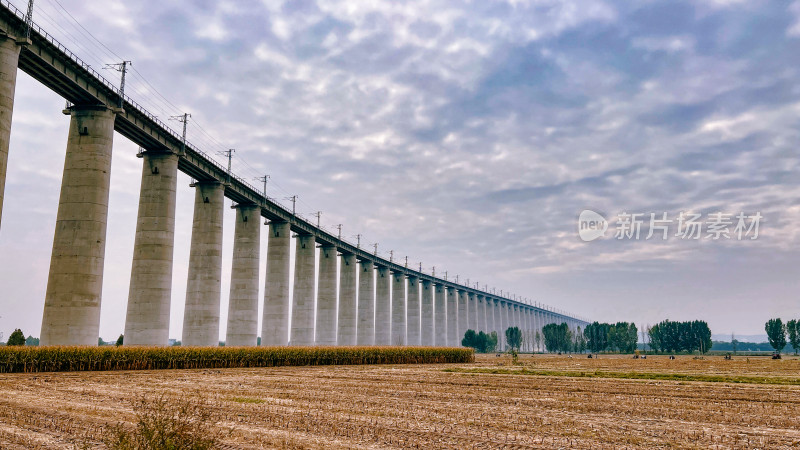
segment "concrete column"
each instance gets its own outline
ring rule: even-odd
[[[486,299],[484,295],[478,295],[477,297],[479,308],[479,328],[487,334],[491,332],[489,325],[488,316],[488,311]]]
[[[176,154],[146,151],[142,154],[143,168],[136,230],[124,335],[124,345],[163,346],[168,345],[173,261],[178,156]]]
[[[514,326],[513,319],[513,306],[514,305],[509,302],[506,303],[505,319],[505,323],[506,327],[504,328],[510,328]],[[510,347],[507,342],[507,347],[511,348]]]
[[[498,303],[498,307],[499,319],[498,321],[500,326],[499,341],[501,345],[500,349],[504,351],[507,347],[507,342],[505,332],[507,328],[507,322],[506,305],[504,301],[500,300]]]
[[[458,303],[458,317],[457,321],[458,325],[458,332],[456,336],[456,346],[460,346],[460,345],[465,333],[469,327],[469,307],[467,295],[466,291],[459,290],[457,291]]]
[[[183,325],[182,346],[219,346],[219,329],[221,288],[224,185],[218,182],[195,182],[195,200],[188,275]]]
[[[325,244],[320,248],[319,263],[319,275],[317,301],[316,328],[315,341],[316,345],[329,346],[336,345],[337,335],[337,328],[336,324],[337,318],[337,251],[335,246]]]
[[[526,348],[528,352],[533,352],[533,337],[531,321],[531,310],[527,306],[524,310],[524,317],[523,315],[525,330],[526,328],[527,342]]]
[[[375,345],[391,345],[391,304],[390,300],[391,282],[390,272],[388,268],[379,266],[377,269],[375,308]]]
[[[226,336],[226,347],[243,346],[256,346],[258,329],[258,305],[260,258],[261,207],[253,204],[240,204],[236,206],[236,220],[234,234],[234,242]]]
[[[314,288],[316,247],[314,237],[310,235],[298,234],[296,238],[295,266],[294,275],[290,345],[297,346],[307,346],[314,345],[314,324],[315,302]]]
[[[269,232],[267,254],[267,267],[261,336],[261,346],[283,346],[288,345],[290,300],[289,296],[290,290],[290,257],[291,231],[289,222],[274,222],[269,223]]]
[[[457,338],[459,330],[458,327],[458,320],[457,316],[458,306],[456,292],[456,290],[452,288],[446,288],[446,294],[447,300],[446,304],[447,318],[447,322],[446,326],[447,330],[447,346],[460,346],[460,339]]]
[[[496,349],[497,351],[499,348],[499,327],[496,321],[496,315],[495,313],[496,309],[494,300],[489,297],[485,297],[485,301],[487,309],[487,320],[489,333],[493,331],[497,334],[498,338],[498,345]]]
[[[40,345],[97,345],[98,339],[105,249],[113,131],[115,114],[105,107],[73,106],[70,111],[71,116],[61,190],[57,215],[41,331]]]
[[[468,320],[469,324],[468,328],[473,329],[477,333],[480,329],[478,318],[478,302],[475,294],[471,292],[467,293],[468,305]]]
[[[522,330],[520,322],[520,310],[519,305],[515,304],[512,304],[512,308],[511,310],[512,316],[511,320],[512,322],[512,326],[517,327],[520,331],[521,337],[522,335]],[[522,349],[521,345],[520,347],[520,351]]]
[[[375,313],[374,284],[375,280],[374,267],[372,261],[366,260],[360,260],[358,304],[357,345],[364,346],[368,346],[375,345]]]
[[[440,284],[435,284],[435,295],[434,299],[435,309],[434,331],[435,335],[434,346],[446,346],[448,342],[447,337],[447,329],[446,288]]]
[[[20,46],[17,40],[11,36],[0,36],[0,221],[2,216],[4,193],[4,188],[6,176],[13,107]]]
[[[391,330],[391,338],[390,345],[402,346],[406,345],[406,302],[405,275],[399,271],[392,274],[392,298],[391,303],[392,307]]]
[[[533,349],[534,340],[533,335],[532,316],[532,312],[530,308],[525,308],[525,326],[527,331],[528,339],[528,343],[527,347],[529,352],[533,352],[534,348]]]
[[[338,317],[338,327],[337,344],[341,346],[351,346],[356,345],[357,313],[357,278],[358,270],[355,255],[348,253],[343,253],[341,257],[340,282]]]
[[[407,344],[413,346],[418,346],[423,345],[421,338],[420,293],[420,288],[417,277],[408,277],[407,291]],[[428,292],[430,292],[430,286],[428,286]]]

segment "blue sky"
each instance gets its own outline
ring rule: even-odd
[[[361,240],[416,265],[478,281],[598,320],[654,323],[664,319],[706,319],[715,333],[760,334],[768,317],[799,318],[800,206],[800,87],[797,64],[800,51],[800,2],[728,1],[603,1],[369,2],[295,1],[103,2],[103,7],[72,0],[37,0],[36,21],[98,70],[122,57],[134,62],[127,93],[162,119],[190,111],[189,139],[211,154],[235,147],[234,170],[249,180],[268,172],[272,197],[299,196],[298,210],[308,217],[321,209],[323,226],[342,224],[344,236],[364,235]],[[37,336],[41,319],[68,123],[62,100],[21,72],[18,81],[0,245],[0,330],[7,335],[16,327]],[[109,340],[123,329],[141,169],[134,145],[118,134],[115,140],[101,335]],[[762,214],[758,240],[618,240],[611,238],[617,213],[665,213],[674,218],[682,211]],[[171,336],[180,336],[192,211],[188,177],[179,183]],[[584,208],[601,212],[613,221],[608,238],[586,243],[577,238],[577,217]],[[226,214],[223,305],[226,309],[233,213]],[[60,5],[107,47],[102,47],[68,17]],[[102,71],[115,81],[117,72]]]

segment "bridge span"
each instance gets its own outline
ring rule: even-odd
[[[63,113],[71,116],[40,339],[40,345],[97,345],[99,328],[112,148],[115,131],[139,145],[143,168],[124,337],[124,345],[167,345],[168,339],[178,170],[194,178],[195,199],[182,340],[183,345],[218,346],[222,268],[222,224],[225,196],[233,201],[236,216],[226,346],[254,346],[260,334],[262,345],[459,345],[465,330],[496,331],[504,347],[504,329],[515,325],[524,332],[523,350],[533,350],[534,335],[546,324],[566,322],[573,330],[587,323],[570,315],[419,271],[369,252],[304,220],[225,168],[150,113],[35,24],[6,0],[0,0],[0,221],[2,208],[17,69],[23,71],[68,101]],[[268,224],[267,271],[261,331],[258,327],[258,272],[263,258],[258,254],[262,223]],[[292,244],[296,246],[294,271],[289,257]],[[318,280],[314,280],[317,248],[319,252]],[[294,289],[290,293],[290,277],[294,277]]]

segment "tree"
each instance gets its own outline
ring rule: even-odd
[[[492,332],[487,334],[487,337],[486,352],[492,352],[496,351],[498,342],[498,337],[497,332],[493,331]]]
[[[735,337],[734,333],[732,333],[731,338],[731,344],[733,352],[735,355],[737,352],[739,342]]]
[[[7,342],[7,346],[24,346],[26,339],[23,333],[20,329],[15,329],[9,337]]]
[[[609,331],[610,326],[607,324],[602,324],[596,321],[591,324],[587,325],[584,330],[584,335],[586,339],[588,349],[592,352],[595,353],[603,351],[608,347]]]
[[[776,352],[780,353],[787,344],[786,337],[786,327],[780,318],[771,319],[765,323],[765,330],[767,334],[770,345],[774,348]]]
[[[541,351],[541,341],[542,337],[539,331],[537,330],[535,333],[535,337],[534,337],[537,350]]]
[[[571,352],[574,348],[573,344],[572,333],[566,323],[557,324],[551,323],[552,324],[545,325],[542,330],[546,350],[550,352]]]
[[[682,352],[680,351],[692,352],[698,350],[704,353],[711,349],[712,345],[710,328],[706,322],[698,320],[690,322],[674,322],[669,320],[665,320],[649,328],[648,332],[650,340],[650,348],[658,352]]]
[[[123,345],[124,337],[123,333],[122,335],[121,333],[120,335],[114,344],[118,347]]]
[[[708,324],[704,321],[698,320],[691,322],[689,326],[691,342],[696,343],[696,347],[694,344],[690,345],[689,352],[697,349],[704,353],[708,352],[711,348],[713,344],[711,337],[711,332]]]
[[[575,343],[576,341],[576,352],[583,353],[586,349],[586,339],[579,325],[576,330]]]
[[[465,333],[464,337],[462,338],[461,345],[464,347],[469,347],[477,349],[477,335],[474,330],[468,329]]]
[[[462,346],[474,348],[476,352],[483,353],[494,351],[497,344],[497,334],[494,332],[487,334],[483,332],[475,333],[475,331],[470,329],[465,332],[465,336],[462,340]]]
[[[792,319],[788,321],[786,325],[789,342],[794,350],[796,355],[800,346],[800,321]]]
[[[39,344],[39,338],[35,338],[29,335],[26,339],[25,344],[27,346],[38,346]]]
[[[521,346],[522,342],[522,333],[518,327],[509,327],[505,332],[507,342],[510,347],[518,351]]]

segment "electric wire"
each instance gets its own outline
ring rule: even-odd
[[[83,53],[80,59],[90,59],[87,64],[95,63],[99,69],[106,64],[103,60],[126,61],[100,40],[80,23],[58,0],[45,0],[53,10],[45,9],[40,2],[34,8],[39,14],[40,19],[55,29]],[[127,91],[137,94],[138,101],[147,104],[148,108],[163,114],[164,119],[183,114],[179,108],[167,98],[135,68],[131,66],[129,82],[126,86]],[[201,143],[207,148],[214,148],[220,151],[227,151],[229,147],[223,144],[209,132],[193,117],[187,125],[187,141]],[[240,152],[235,158],[239,171],[246,172],[249,178],[257,178],[263,176],[263,170],[256,169]],[[279,189],[289,199],[294,197],[295,201],[309,210],[316,212],[314,208],[300,197],[291,193],[271,177],[268,186]],[[219,152],[213,151],[206,154],[224,167],[227,161],[219,161]],[[54,15],[61,16],[80,37],[66,29]],[[304,219],[304,214],[298,211],[294,214]],[[540,304],[542,308],[547,309],[548,305]],[[189,134],[190,130],[198,132],[191,134],[191,140]],[[386,253],[378,250],[378,256]],[[279,199],[270,196],[275,202]],[[322,223],[320,228],[327,229]]]

